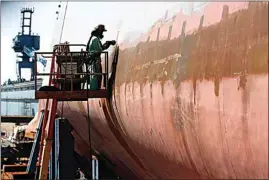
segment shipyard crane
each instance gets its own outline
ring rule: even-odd
[[[32,32],[32,15],[34,12],[34,8],[22,8],[21,11],[22,20],[21,25],[21,32],[18,33],[13,40],[13,47],[12,47],[16,53],[22,53],[22,55],[16,57],[21,58],[16,61],[17,65],[17,78],[19,82],[20,82],[22,78],[21,75],[21,69],[26,68],[31,69],[31,80],[33,80],[34,72],[34,63],[35,59],[32,61],[29,60],[34,57],[34,52],[35,52],[40,49],[40,36],[38,35],[34,35]],[[42,57],[40,57],[35,60],[42,63],[45,68],[46,65],[46,60]]]

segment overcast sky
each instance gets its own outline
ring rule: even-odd
[[[68,4],[65,24],[62,39],[62,41],[68,41],[71,43],[75,43],[86,44],[88,40],[91,30],[97,25],[101,23],[105,25],[108,31],[104,34],[105,36],[104,40],[109,39],[115,39],[117,32],[120,27],[120,33],[119,40],[123,40],[126,35],[130,32],[142,33],[152,26],[155,21],[164,16],[167,9],[170,9],[168,16],[172,16],[175,12],[179,11],[179,7],[184,3],[176,2],[97,2],[69,2]],[[1,84],[9,78],[16,81],[16,56],[12,48],[12,40],[19,31],[21,31],[20,24],[20,17],[21,19],[20,9],[24,7],[34,7],[35,11],[33,15],[32,30],[33,33],[37,33],[41,36],[40,51],[52,51],[51,44],[55,43],[55,40],[59,41],[61,27],[59,23],[60,20],[56,21],[56,12],[58,9],[59,2],[1,2]],[[29,73],[23,72],[24,78],[29,79]],[[61,5],[61,12],[63,12],[65,8],[65,1]]]

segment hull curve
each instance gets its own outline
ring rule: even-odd
[[[185,17],[178,14],[172,24],[167,23],[159,28],[154,29],[139,39],[136,46],[122,46],[119,55],[115,82],[111,99],[89,99],[90,113],[92,146],[97,152],[105,154],[116,166],[116,171],[124,177],[136,179],[144,179],[155,178],[159,179],[202,178],[238,178],[243,179],[268,178],[268,71],[267,67],[268,59],[268,3],[254,3],[212,3],[205,8],[204,21],[198,30],[200,18],[196,15]],[[89,159],[89,146],[87,118],[87,102],[65,102],[58,104],[59,115],[63,106],[63,114],[70,122],[74,129],[73,133],[76,144],[76,151]],[[33,130],[39,115],[37,114],[34,120],[29,125],[29,131]],[[207,13],[212,15],[218,9],[219,18],[208,18]],[[225,15],[226,9],[221,7],[228,4],[230,15]],[[44,101],[39,101],[39,110],[45,105]],[[181,27],[185,22],[180,18],[186,18],[185,29]]]

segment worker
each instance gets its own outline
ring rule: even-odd
[[[104,32],[108,31],[106,30],[104,25],[100,24],[91,32],[91,36],[87,44],[86,50],[90,52],[90,55],[92,64],[92,68],[94,73],[102,73],[101,58],[101,52],[104,50],[108,49],[110,46],[111,45],[115,45],[116,43],[117,42],[113,40],[111,41],[106,41],[102,46],[101,39],[104,37],[103,32]],[[97,89],[101,89],[102,75],[94,75],[94,77],[97,81]],[[92,80],[94,80],[93,78]]]

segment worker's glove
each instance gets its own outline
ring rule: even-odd
[[[106,41],[107,44],[111,45],[115,45],[116,43],[116,41],[114,40],[110,41]]]
[[[116,43],[115,39],[114,41],[113,39],[111,42],[111,45],[115,45]]]

